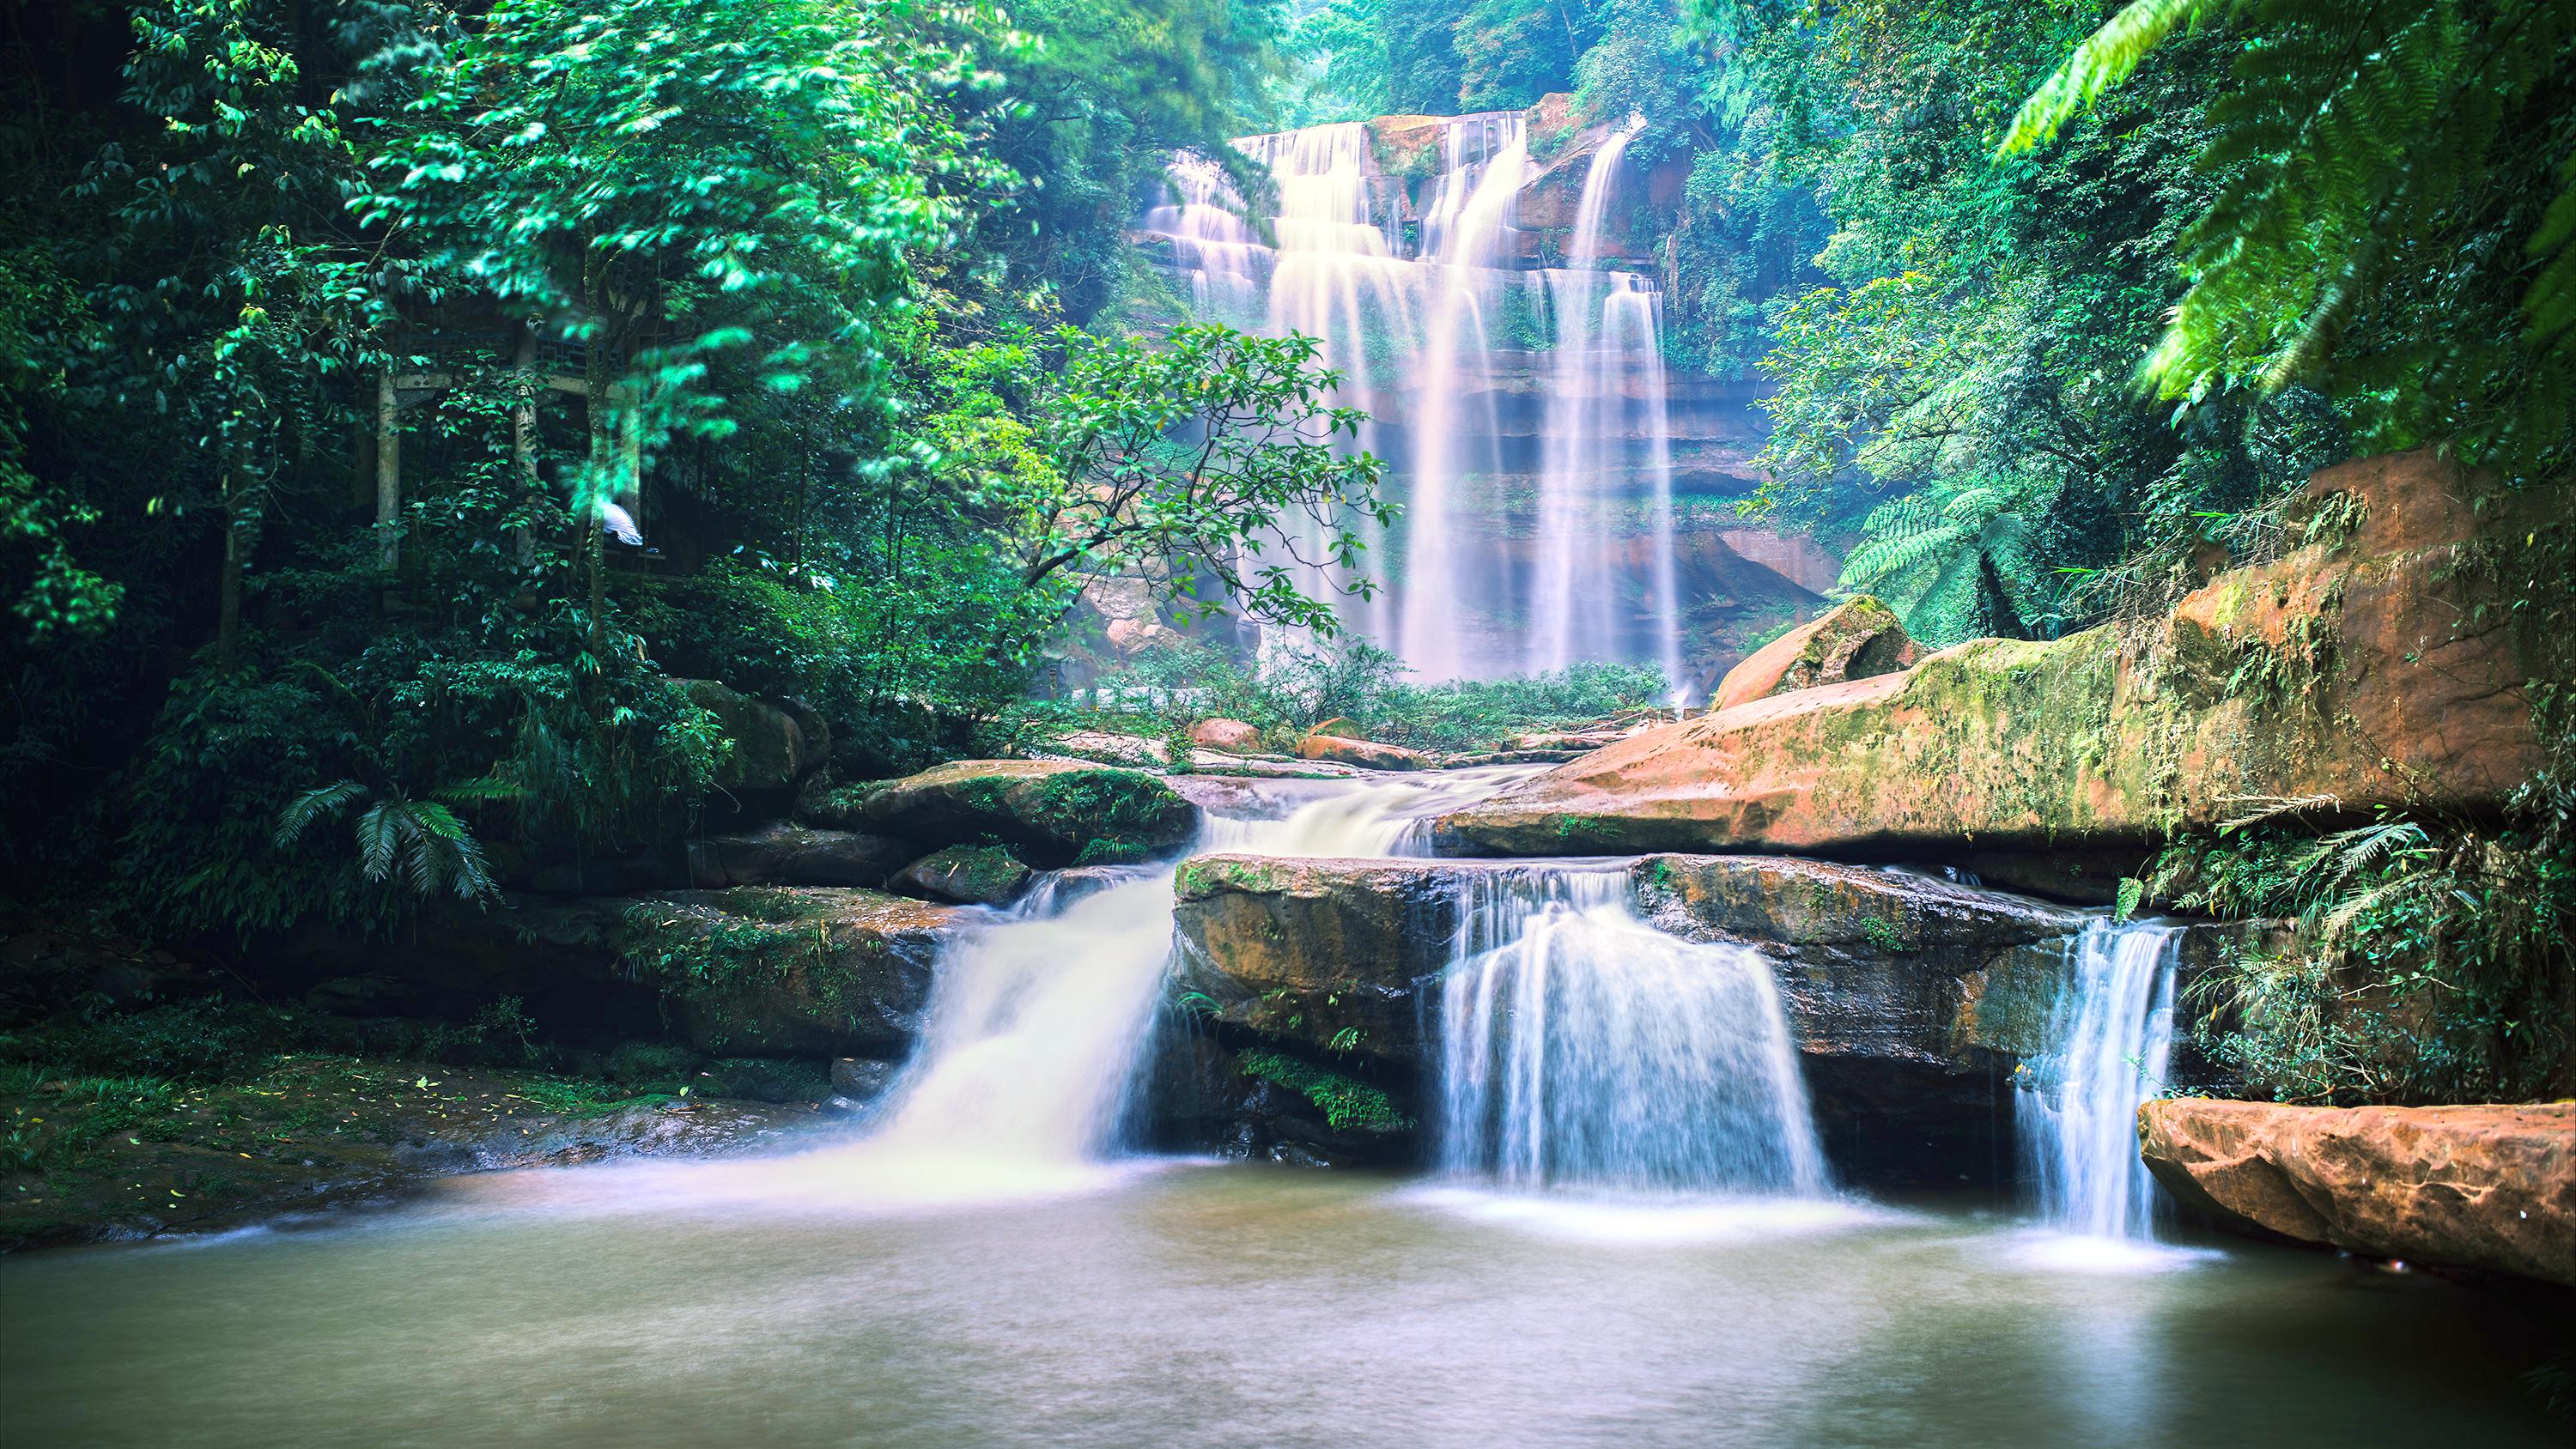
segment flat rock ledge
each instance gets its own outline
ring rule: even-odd
[[[2140,1141],[2147,1166],[2176,1199],[2227,1227],[2260,1231],[2373,1256],[2492,1271],[2576,1286],[2576,1101],[2533,1105],[2325,1108],[2177,1097],[2147,1103],[2140,1111]]]

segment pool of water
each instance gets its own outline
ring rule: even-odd
[[[41,1252],[0,1262],[0,1371],[12,1444],[963,1444],[1476,1445],[1533,1443],[1909,1445],[2565,1443],[2518,1383],[2518,1326],[2493,1297],[2430,1277],[2381,1274],[2329,1256],[2241,1243],[2114,1249],[1954,1205],[1850,1202],[1644,1205],[1501,1195],[1373,1176],[1192,1163],[1140,1163],[974,1203],[886,1195],[874,1173],[823,1159],[764,1163],[628,1164],[462,1178],[406,1208],[206,1241]]]

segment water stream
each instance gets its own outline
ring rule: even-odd
[[[1540,868],[1476,877],[1462,918],[1461,959],[1445,980],[1441,1008],[1440,1155],[1449,1175],[1520,1190],[1561,1189],[1593,1194],[1815,1196],[1828,1186],[1791,1035],[1766,957],[1744,946],[1691,944],[1652,930],[1632,914],[1625,868],[1615,865]]]
[[[2163,1090],[2170,1054],[2178,927],[2152,922],[2112,923],[2097,919],[2071,943],[2069,980],[2051,1014],[2049,1054],[2028,1064],[2020,1137],[2028,1179],[2035,1183],[2042,1214],[2051,1225],[2069,1232],[2104,1239],[2152,1240],[2158,1191],[2140,1156],[2136,1124],[2139,1105]]]

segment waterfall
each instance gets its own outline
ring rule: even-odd
[[[1039,892],[1017,911],[996,914],[943,952],[920,1040],[861,1143],[842,1150],[844,1163],[874,1181],[936,1182],[946,1192],[969,1196],[1074,1178],[1112,1151],[1122,1100],[1147,1042],[1171,947],[1174,868],[1169,865],[1131,868],[1122,880],[1055,911],[1051,893]],[[1463,771],[1429,778],[1341,785],[1274,822],[1208,817],[1196,848],[1295,856],[1378,856],[1396,849],[1414,821],[1491,792],[1499,782],[1493,772]]]
[[[1522,227],[1517,206],[1540,176],[1523,112],[1459,116],[1441,125],[1437,172],[1411,181],[1387,171],[1368,123],[1342,123],[1236,139],[1234,149],[1273,178],[1276,208],[1259,221],[1214,160],[1184,155],[1170,163],[1168,199],[1139,218],[1138,236],[1166,246],[1198,316],[1277,335],[1308,334],[1343,380],[1332,401],[1372,415],[1354,445],[1389,461],[1388,495],[1404,507],[1394,538],[1363,524],[1364,570],[1385,586],[1375,599],[1349,605],[1353,626],[1429,679],[1479,677],[1605,658],[1656,662],[1680,685],[1680,602],[1673,558],[1671,425],[1657,295],[1643,274],[1609,268],[1620,180],[1639,122],[1608,132],[1582,165],[1580,198],[1562,244],[1566,265],[1532,275],[1529,258],[1545,241]],[[1512,445],[1534,412],[1537,474]],[[1344,582],[1291,568],[1310,590]],[[1537,379],[1525,352],[1552,343]],[[1289,639],[1265,637],[1265,657]]]
[[[1546,1188],[1654,1194],[1816,1195],[1829,1187],[1795,1051],[1767,959],[1745,946],[1692,944],[1652,931],[1629,910],[1625,869],[1606,865],[1519,869],[1477,879],[1463,905],[1457,960],[1443,983],[1439,1086],[1442,1166],[1452,1175],[1525,1190]]]
[[[2087,925],[2070,946],[2070,976],[2050,1016],[2048,1055],[2024,1066],[2028,1120],[2021,1137],[2025,1162],[2047,1222],[2066,1231],[2102,1238],[2151,1239],[2156,1188],[2140,1156],[2136,1124],[2139,1105],[2163,1088],[2171,1043],[2176,949],[2182,933],[2170,925],[2095,921]]]
[[[1494,471],[1500,463],[1493,444],[1501,428],[1488,369],[1482,365],[1493,349],[1486,314],[1499,282],[1517,285],[1518,277],[1498,270],[1506,262],[1512,204],[1524,182],[1529,158],[1521,119],[1513,115],[1492,130],[1479,118],[1451,122],[1443,139],[1448,165],[1423,226],[1424,256],[1439,269],[1440,295],[1424,358],[1425,380],[1416,415],[1417,443],[1408,504],[1407,543],[1396,650],[1416,669],[1433,679],[1462,677],[1474,669],[1459,629],[1457,604],[1466,576],[1463,542],[1458,535],[1459,486],[1470,471]],[[1502,144],[1488,162],[1469,158],[1490,134]]]

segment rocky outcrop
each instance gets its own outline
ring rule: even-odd
[[[2141,1151],[2155,1177],[2182,1203],[2225,1224],[2382,1257],[2508,1273],[2576,1286],[2576,1105],[2319,1108],[2181,1097],[2147,1103],[2140,1112]]]
[[[1014,846],[1036,864],[1057,865],[1134,858],[1188,841],[1197,830],[1197,810],[1159,778],[1139,772],[1064,761],[979,760],[954,762],[875,787],[857,803],[855,814],[871,830],[930,842],[961,843],[998,842]]]
[[[957,924],[955,909],[860,889],[749,889],[683,892],[613,905],[614,915],[601,929],[615,971],[656,990],[675,1011],[684,1041],[716,1054],[898,1057],[908,1049],[928,999],[938,946]]]
[[[1688,940],[1749,946],[1771,957],[1825,1138],[1843,1168],[1868,1181],[1939,1180],[1988,1173],[2004,1162],[2012,1063],[2043,1048],[2049,1017],[2070,970],[2069,946],[2087,914],[1908,872],[1791,858],[1657,855],[1622,864],[1631,905],[1656,929]],[[1216,854],[1187,861],[1176,882],[1178,954],[1173,990],[1218,1029],[1400,1084],[1417,1081],[1436,1047],[1439,980],[1453,961],[1467,903],[1566,865],[1504,860],[1307,860]],[[2242,928],[2200,927],[2186,940],[2186,965],[2215,955],[2216,937]],[[2177,1078],[2197,1081],[2187,1056]]]
[[[894,872],[921,854],[920,843],[893,837],[775,822],[750,831],[713,836],[688,843],[689,885],[699,888],[762,885],[881,887]]]
[[[1760,648],[1725,674],[1712,697],[1709,708],[1721,710],[1770,696],[1897,672],[1918,662],[1921,652],[1893,611],[1875,597],[1859,596],[1842,604]]]
[[[1437,822],[1436,838],[1451,853],[1517,855],[1731,848],[1826,853],[1853,858],[1944,858],[1961,848],[1982,851],[1987,874],[2013,870],[2016,857],[2059,870],[2070,845],[2137,853],[2158,838],[2235,819],[2251,801],[2305,800],[2347,817],[2385,805],[2485,817],[2542,763],[2526,680],[2564,677],[2572,640],[2501,597],[2497,552],[2554,545],[2540,534],[2566,529],[2549,495],[2510,495],[2424,451],[2324,469],[2289,516],[2298,547],[2278,561],[2224,573],[2155,622],[2101,627],[2052,642],[1981,640],[1947,649],[1907,670],[1764,698],[1629,738]]]
[[[1783,961],[1782,988],[1809,1056],[1865,1056],[1947,1070],[1983,1069],[1977,1053],[2034,1051],[2063,966],[2064,944],[2088,918],[2081,912],[1909,873],[1790,858],[1658,855],[1627,864],[1631,902],[1655,928],[1691,941],[1754,944]],[[1298,859],[1219,854],[1187,861],[1176,884],[1182,984],[1213,1002],[1218,1020],[1316,1048],[1358,1031],[1363,1053],[1401,1061],[1419,1060],[1431,1022],[1417,1009],[1418,988],[1449,966],[1468,899],[1562,867],[1494,860]]]
[[[963,904],[1004,905],[1025,894],[1033,875],[1028,866],[999,846],[950,846],[915,861],[894,876],[891,887],[905,893]]]
[[[1435,768],[1439,762],[1435,757],[1403,747],[1325,733],[1310,733],[1298,742],[1296,752],[1299,759],[1336,763],[1368,769],[1406,771]]]

